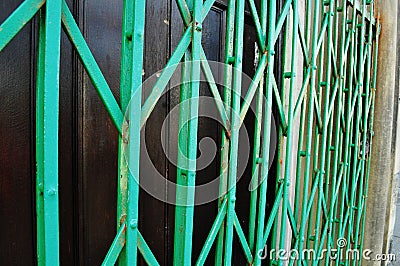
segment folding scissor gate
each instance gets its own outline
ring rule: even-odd
[[[174,265],[204,265],[211,249],[215,247],[215,265],[231,265],[233,238],[237,235],[249,265],[260,265],[262,261],[275,265],[289,264],[306,265],[356,265],[361,261],[343,256],[332,260],[327,254],[336,249],[344,251],[362,250],[371,147],[379,29],[378,18],[374,17],[374,0],[286,0],[281,3],[275,0],[261,0],[259,4],[251,0],[228,0],[227,10],[224,62],[225,66],[223,90],[218,89],[202,46],[202,24],[215,0],[176,0],[185,28],[180,41],[148,97],[142,102],[142,79],[145,15],[146,0],[124,0],[121,67],[121,105],[117,103],[65,0],[26,0],[0,25],[0,51],[38,13],[40,26],[37,64],[36,109],[36,142],[37,178],[36,182],[37,222],[37,252],[38,264],[59,265],[58,148],[59,101],[60,37],[62,24],[120,134],[119,168],[118,215],[120,223],[115,239],[104,259],[104,264],[137,265],[139,252],[149,265],[159,265],[155,255],[141,234],[138,222],[140,177],[140,132],[169,81],[178,63],[184,62],[184,85],[180,87],[180,103],[185,102],[180,111],[179,147],[184,147],[178,159],[176,198],[179,203],[175,208]],[[216,201],[218,212],[199,257],[192,257],[193,215],[194,217],[199,97],[199,79],[203,71],[211,89],[222,122],[220,198]],[[250,208],[248,219],[249,228],[243,228],[235,210],[235,203],[241,199],[236,194],[236,184],[239,148],[239,132],[252,100],[256,102],[253,145]],[[244,19],[247,3],[256,30],[259,59],[250,86],[243,88],[241,72],[243,56]],[[274,162],[269,161],[272,117],[274,113],[277,124],[277,147]],[[268,243],[268,250],[288,249],[299,251],[300,256],[280,257],[276,255],[264,257],[262,252]],[[266,211],[267,193],[274,196],[273,206]],[[312,249],[317,254],[311,257],[301,256],[303,249]],[[276,170],[273,177],[268,175],[271,162]]]

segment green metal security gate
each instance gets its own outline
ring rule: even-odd
[[[232,265],[232,243],[237,235],[248,263],[258,265],[264,261],[270,264],[311,264],[359,265],[361,261],[349,256],[362,249],[371,147],[379,23],[374,16],[373,1],[340,0],[286,0],[281,7],[279,1],[229,0],[227,7],[223,88],[222,97],[202,46],[202,23],[216,0],[176,0],[185,28],[181,40],[155,83],[149,96],[142,102],[142,80],[145,14],[145,0],[124,0],[121,63],[120,106],[116,101],[65,1],[61,0],[25,0],[0,27],[0,52],[37,12],[40,23],[37,81],[36,122],[37,171],[36,190],[38,264],[59,265],[58,154],[58,118],[60,44],[61,24],[63,26],[120,134],[119,166],[118,181],[118,230],[114,241],[105,257],[104,265],[112,265],[119,259],[119,264],[136,265],[139,252],[149,265],[158,265],[156,257],[140,232],[139,215],[139,186],[146,173],[141,172],[140,156],[141,130],[175,71],[178,63],[183,62],[182,76],[184,80],[180,88],[179,147],[183,150],[178,156],[174,244],[174,265],[204,265],[211,249],[215,248],[215,265]],[[198,258],[192,257],[192,245],[196,184],[197,133],[198,129],[199,91],[201,71],[209,83],[223,126],[221,149],[221,175],[219,187],[218,212]],[[252,101],[256,102],[254,129],[250,199],[249,228],[243,228],[235,210],[235,203],[241,199],[235,190],[238,175],[239,133]],[[250,86],[244,87],[242,79],[244,24],[247,3],[257,34],[257,50],[260,56]],[[270,161],[271,131],[274,113],[277,117],[278,143],[274,161]],[[267,194],[275,196],[271,208],[267,208]],[[310,257],[304,256],[303,249],[316,253]],[[280,250],[291,251],[283,257]],[[332,251],[342,255],[331,258]],[[274,172],[268,170],[273,163]],[[289,256],[297,252],[300,256]]]

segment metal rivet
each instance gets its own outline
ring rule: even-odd
[[[136,219],[132,219],[130,222],[130,227],[133,229],[137,228],[138,223]]]
[[[47,193],[49,196],[53,196],[56,195],[57,191],[54,189],[49,189],[48,188]]]

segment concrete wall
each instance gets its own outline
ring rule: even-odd
[[[378,64],[374,121],[374,135],[371,158],[371,169],[369,181],[369,195],[367,201],[367,216],[365,228],[365,243],[364,247],[372,250],[375,254],[388,252],[390,238],[393,231],[393,217],[394,209],[393,194],[396,184],[394,181],[394,174],[398,169],[398,160],[394,160],[396,149],[396,135],[398,131],[396,127],[397,115],[396,110],[397,106],[396,91],[396,64],[398,60],[396,55],[397,25],[397,18],[398,0],[378,0],[376,3],[376,16],[380,16],[381,30],[379,45]],[[386,263],[377,261],[365,261],[363,265],[381,265]]]

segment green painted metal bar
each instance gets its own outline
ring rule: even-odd
[[[299,30],[298,28],[299,34],[300,42],[303,54],[304,59],[307,64],[310,60],[309,54],[309,50],[308,46],[306,42],[306,38],[304,32],[303,32],[301,23],[299,21]]]
[[[274,221],[278,212],[281,201],[283,195],[282,193],[283,189],[283,185],[280,185],[276,194],[276,198],[273,206],[269,215],[269,217],[267,221],[265,230],[263,232],[263,246],[266,245],[268,237]]]
[[[233,58],[234,40],[234,30],[235,16],[236,0],[228,0],[226,20],[225,52],[224,57],[224,79],[223,94],[224,106],[228,116],[230,116],[231,100],[232,70],[231,65],[231,58]],[[227,134],[223,130],[221,138],[221,148],[220,155],[221,159],[220,168],[220,175],[219,192],[218,207],[220,210],[226,196],[228,188],[227,189],[228,175],[229,154],[230,144]],[[215,265],[223,265],[223,256],[225,233],[225,220],[224,220],[219,231],[216,246]]]
[[[86,42],[69,9],[65,0],[62,0],[62,21],[64,25],[66,32],[78,53],[83,64],[100,97],[106,108],[109,113],[112,120],[119,133],[122,134],[122,129],[121,129],[124,119],[123,115],[120,108],[113,95],[110,88],[101,71]]]
[[[0,26],[0,53],[4,48],[17,34],[32,18],[39,10],[43,4],[44,4],[45,0],[24,0],[19,6]]]
[[[133,22],[133,13],[134,13],[132,1],[123,1],[122,28],[121,53],[120,85],[120,99],[122,114],[126,114],[131,96],[132,72],[133,58],[132,31],[134,27]],[[126,226],[128,194],[128,171],[129,173],[127,158],[126,154],[128,138],[128,124],[125,122],[122,126],[122,133],[119,137],[118,161],[119,165],[118,170],[117,205],[117,233],[121,230],[122,226]],[[119,264],[122,265],[126,264],[126,249],[122,249],[119,255]]]
[[[266,61],[267,56],[264,54],[261,59],[253,79],[245,96],[240,112],[240,124],[242,124],[249,108],[252,101],[256,92],[259,88],[259,84],[263,76],[263,73],[267,64]]]
[[[249,263],[250,265],[253,260],[250,248],[249,247],[244,233],[239,220],[235,211],[234,218],[234,227],[236,230],[240,243],[246,257],[248,263]]]
[[[348,239],[353,239],[354,242],[354,237],[352,237],[353,231],[354,216],[356,195],[356,189],[358,188],[359,178],[359,174],[363,165],[363,160],[358,160],[361,152],[358,143],[360,143],[360,123],[362,116],[361,110],[362,100],[362,96],[361,96],[363,87],[362,85],[364,78],[363,72],[364,68],[364,63],[361,61],[359,61],[354,65],[357,66],[357,70],[355,74],[356,84],[355,88],[357,92],[354,96],[354,98],[357,102],[357,109],[352,111],[353,120],[355,115],[355,125],[354,129],[355,133],[353,136],[352,142],[358,144],[353,146],[352,156],[351,161],[352,159],[353,168],[351,176],[351,189],[350,200],[348,204],[348,209],[343,223],[348,224],[347,231]],[[361,34],[360,38],[364,39],[365,29],[364,18],[361,23]],[[358,49],[355,50],[355,53],[360,53],[360,55],[363,55],[363,51],[364,45],[360,44]],[[349,261],[346,258],[345,265],[349,265]],[[346,251],[351,247],[346,246]],[[361,186],[360,191],[364,190]],[[353,112],[356,111],[356,114]],[[362,56],[360,59],[362,60]]]
[[[278,132],[277,149],[276,156],[279,161],[276,165],[276,171],[275,192],[277,192],[279,187],[283,182],[282,173],[284,158],[283,159],[285,140],[284,135],[286,134],[287,130],[286,118],[282,119],[279,124]],[[274,81],[273,87],[275,95],[280,94],[279,98],[287,99],[285,98],[288,97],[286,92],[283,88],[286,84],[286,79],[291,77],[293,73],[289,72],[288,73],[287,64],[288,59],[287,56],[282,57],[280,64],[280,70],[282,74],[280,78],[282,87],[280,91],[278,91],[278,86],[275,78]],[[282,217],[278,216],[275,220],[271,229],[272,231],[270,237],[271,249],[279,249],[279,226],[280,226]],[[282,43],[281,50],[282,54],[288,54],[290,50],[288,43],[290,43],[289,34],[289,28],[286,23],[282,33]],[[277,258],[271,258],[273,264],[278,264]],[[283,105],[282,110],[283,111],[279,110],[279,113],[283,112],[284,115]],[[278,109],[281,109],[281,108],[277,102]]]
[[[43,66],[44,66],[43,77],[43,190],[44,198],[43,202],[44,216],[44,244],[45,248],[44,257],[44,264],[49,265],[59,265],[59,231],[58,172],[58,151],[59,95],[59,77],[60,55],[61,17],[61,0],[48,0],[46,4],[45,32]]]
[[[306,131],[306,145],[304,153],[305,159],[303,189],[302,208],[300,217],[300,221],[299,238],[297,239],[298,245],[298,250],[303,250],[304,247],[306,227],[308,218],[308,210],[307,212],[308,198],[309,180],[310,170],[311,156],[313,124],[314,105],[314,95],[313,90],[315,86],[316,82],[316,72],[317,68],[316,64],[317,54],[315,53],[316,49],[317,41],[317,35],[318,33],[316,29],[318,23],[319,1],[315,1],[315,4],[313,12],[313,19],[314,27],[312,33],[311,41],[311,45],[312,49],[310,53],[311,58],[310,63],[311,68],[310,87],[309,99],[308,99]],[[307,7],[306,12],[311,12],[310,1],[307,1]],[[308,34],[309,17],[307,16],[306,27],[306,31]],[[305,40],[307,40],[309,36],[305,36]],[[304,258],[299,258],[302,260]]]
[[[207,258],[208,254],[211,249],[211,248],[220,229],[224,219],[225,219],[227,202],[226,203],[226,199],[222,204],[219,210],[216,218],[207,237],[207,238],[196,263],[196,266],[204,265],[205,262]]]
[[[232,259],[233,228],[235,211],[236,193],[237,160],[239,142],[240,112],[240,102],[242,75],[241,71],[242,69],[243,44],[244,24],[244,0],[236,0],[236,12],[235,37],[234,60],[232,94],[232,114],[231,119],[232,127],[232,131],[229,154],[230,162],[229,160],[227,187],[228,194],[227,195],[228,201],[226,223],[226,232],[225,230],[226,237],[224,245],[224,250],[225,252],[223,265],[227,266],[232,264]]]
[[[286,245],[286,227],[288,210],[289,206],[289,192],[288,188],[290,184],[291,174],[291,158],[293,137],[292,136],[293,129],[294,111],[294,95],[293,97],[296,81],[294,74],[296,70],[297,59],[296,55],[297,49],[297,39],[298,33],[297,26],[299,18],[298,16],[298,12],[294,12],[293,19],[292,44],[291,45],[292,50],[291,63],[291,67],[290,67],[292,75],[291,74],[289,93],[289,98],[287,118],[288,118],[287,123],[286,153],[285,170],[283,184],[283,196],[281,225],[280,238],[280,248],[284,249]],[[297,0],[293,0],[293,9],[297,11],[297,6],[298,4]],[[280,261],[278,265],[282,265],[282,261]]]
[[[372,11],[367,11],[363,12],[362,7],[362,5],[359,0],[347,0],[347,2],[351,4],[357,12],[359,12],[363,17],[365,19],[373,23],[371,24],[374,25],[376,24],[376,22]],[[371,3],[373,3],[373,1],[368,1]],[[373,8],[372,9],[373,11]]]
[[[187,122],[189,119],[189,96],[190,90],[189,86],[190,78],[190,55],[189,51],[186,51],[183,59],[181,73],[182,75],[180,87],[180,103],[179,108],[180,116],[179,114],[178,147],[177,170],[177,184],[181,185],[177,187],[176,198],[177,205],[175,211],[175,231],[179,231],[174,233],[174,259],[179,257],[180,260],[184,254],[184,247],[175,248],[175,243],[179,243],[180,245],[184,245],[181,239],[185,237],[183,233],[186,221],[185,222],[186,216],[184,207],[187,196],[187,191],[184,186],[185,182],[187,183],[187,172],[188,174],[187,154],[189,143],[186,141],[188,137],[189,126]]]
[[[37,261],[38,265],[44,265],[45,261],[45,250],[44,227],[44,195],[43,191],[44,175],[44,98],[44,73],[45,67],[44,63],[45,45],[45,10],[41,10],[39,13],[39,41],[38,48],[39,50],[37,62],[36,100],[36,209],[37,225],[36,229],[37,235]]]
[[[307,86],[309,85],[309,81],[311,76],[311,67],[308,67],[306,71],[306,73],[304,79],[303,84],[300,90],[298,98],[296,102],[295,108],[294,111],[294,116],[296,116],[300,107],[303,103],[303,100],[307,90]]]
[[[148,265],[154,266],[158,266],[160,265],[155,257],[152,252],[145,240],[139,231],[138,230],[137,237],[138,237],[137,242],[138,248],[144,259]]]
[[[326,175],[326,170],[330,167],[326,167],[325,164],[327,163],[326,159],[327,155],[327,145],[329,149],[329,145],[327,144],[328,136],[328,121],[330,121],[329,111],[331,79],[331,63],[332,57],[329,55],[330,51],[330,46],[332,41],[333,21],[333,17],[329,14],[333,14],[333,1],[329,1],[329,10],[324,16],[323,29],[320,34],[323,32],[327,31],[327,45],[328,55],[326,59],[325,81],[324,99],[323,106],[323,118],[324,122],[322,128],[321,145],[320,143],[321,154],[319,170],[320,173],[319,178],[319,183],[317,204],[316,217],[315,235],[314,244],[314,250],[318,250],[319,244],[319,238],[321,227],[321,211],[323,203],[324,197],[324,185],[323,183],[325,178],[330,176]],[[313,265],[317,265],[317,260],[313,261]],[[318,41],[318,46],[320,46],[320,41]]]
[[[293,237],[295,240],[298,236],[297,227],[297,223],[295,218],[291,207],[289,206],[288,205],[287,212],[287,216],[289,220],[289,222],[291,229],[293,232]]]
[[[186,27],[189,25],[192,20],[192,16],[190,12],[189,8],[185,0],[176,0],[177,5],[183,20]],[[191,1],[193,0],[189,0]]]
[[[254,251],[255,241],[256,226],[257,214],[258,184],[260,175],[260,166],[259,162],[260,154],[262,122],[263,100],[263,90],[264,84],[263,77],[260,81],[259,88],[257,89],[256,102],[254,134],[254,141],[252,162],[252,173],[250,187],[250,202],[249,225],[249,238],[248,236],[250,250]]]
[[[192,16],[189,9],[187,2],[184,0],[176,0],[176,2],[178,6],[179,11],[181,15],[185,26],[187,27],[189,26],[191,21],[192,21]],[[201,22],[203,22],[211,9],[215,2],[215,0],[205,0],[203,4],[202,11],[202,17]],[[193,0],[189,0],[191,1]]]
[[[274,41],[273,39],[274,45],[276,42],[280,34],[285,21],[288,16],[290,7],[292,6],[292,0],[286,0],[279,17],[276,23],[275,33],[274,36]],[[294,16],[298,16],[297,12],[295,12]],[[295,8],[294,10],[296,10]]]
[[[163,92],[170,79],[172,76],[189,45],[191,41],[191,34],[193,30],[193,27],[188,27],[185,32],[181,40],[160,75],[153,87],[153,88],[143,105],[141,115],[141,127],[143,127]]]
[[[192,249],[191,251],[193,231],[194,203],[196,169],[197,147],[198,111],[198,104],[201,66],[200,64],[201,48],[202,26],[202,7],[203,1],[199,0],[194,0],[194,2],[189,4],[189,10],[192,10],[192,20],[191,36],[192,40],[189,72],[190,82],[188,86],[187,98],[181,97],[181,101],[188,101],[186,119],[180,121],[179,130],[185,124],[187,124],[187,138],[183,139],[183,134],[179,132],[179,137],[178,148],[182,142],[188,142],[186,152],[182,155],[187,158],[183,158],[184,163],[178,161],[177,184],[183,186],[176,189],[176,197],[177,205],[175,211],[174,259],[174,265],[187,265],[191,264]],[[187,88],[185,86],[180,88]]]
[[[125,235],[126,231],[126,223],[124,223],[124,224],[120,226],[119,230],[110,247],[102,264],[102,266],[108,266],[115,265],[116,262],[119,256],[121,251],[125,245],[126,241]]]
[[[204,50],[201,47],[201,65],[205,76],[207,80],[210,87],[211,92],[214,98],[217,108],[218,111],[221,117],[221,120],[226,132],[227,132],[228,136],[230,135],[230,122],[225,108],[216,84],[215,80],[213,76],[212,71],[207,60]]]
[[[258,207],[258,215],[255,250],[257,251],[264,248],[264,229],[267,187],[268,181],[269,159],[270,133],[271,135],[272,97],[273,89],[272,87],[273,79],[274,57],[275,53],[273,40],[275,32],[276,14],[276,2],[270,2],[268,13],[268,22],[267,45],[267,66],[265,96],[266,98],[264,106],[263,136],[262,151],[261,176],[259,192],[260,196]],[[261,265],[261,259],[259,256],[255,256],[254,261],[254,265]]]
[[[338,48],[339,60],[339,71],[338,75],[339,81],[339,87],[337,107],[336,117],[336,121],[340,121],[342,117],[342,112],[344,100],[345,79],[344,81],[345,69],[344,62],[347,57],[346,55],[350,33],[346,34],[346,28],[347,12],[343,12],[341,20],[341,28],[340,47],[340,51]],[[344,170],[344,166],[341,162],[341,149],[335,148],[333,159],[334,163],[333,174],[335,177],[338,170],[338,165],[340,165],[339,174],[338,178],[334,178],[332,186],[337,188],[334,194],[335,196],[335,204],[331,205],[330,212],[329,225],[332,229],[328,231],[327,244],[328,252],[330,252],[333,245],[336,244],[333,238],[335,234],[336,229],[335,220],[336,213],[338,209],[339,205],[338,198],[337,198],[342,180]],[[340,130],[337,130],[335,134],[335,142],[334,147],[341,147],[342,139],[342,135]],[[343,4],[344,9],[346,9],[346,3]],[[325,261],[326,265],[328,262],[328,258]],[[337,20],[337,25],[339,22]]]
[[[248,0],[249,5],[251,14],[252,14],[253,21],[255,25],[255,29],[257,34],[257,40],[259,47],[261,51],[264,51],[265,47],[265,33],[262,32],[262,29],[259,16],[257,10],[254,0]]]
[[[249,233],[248,235],[249,249],[254,252],[255,245],[257,214],[258,188],[258,185],[260,177],[260,163],[261,142],[263,110],[264,94],[264,73],[260,80],[259,85],[256,96],[256,105],[254,127],[254,136],[252,164],[252,174],[250,186],[250,201],[249,224]],[[266,37],[266,28],[267,20],[265,14],[267,14],[267,9],[268,1],[262,0],[261,3],[261,14],[262,14],[260,23],[261,25],[262,35]],[[259,56],[265,56],[264,50],[259,50]],[[253,255],[258,257],[258,252]],[[264,69],[265,72],[265,66]]]
[[[211,9],[215,2],[215,0],[205,0],[203,4],[202,13],[202,23]]]
[[[348,202],[348,191],[350,187],[352,179],[350,174],[351,174],[352,163],[351,162],[351,146],[353,130],[352,115],[352,108],[347,108],[345,115],[345,130],[346,128],[344,144],[346,148],[344,150],[344,178],[343,176],[344,189],[341,194],[340,209],[339,224],[337,232],[337,239],[345,237],[344,232],[346,228],[346,223],[344,223],[345,213],[349,207],[347,206],[346,202]],[[349,66],[348,91],[346,92],[347,96],[347,105],[351,106],[354,99],[353,93],[357,94],[357,90],[353,90],[354,74],[354,69],[355,59],[354,55],[355,51],[356,29],[357,19],[356,14],[356,10],[351,11],[351,18],[350,22],[351,37],[349,49],[349,55],[350,59]],[[340,262],[339,260],[336,262],[337,266]]]
[[[145,18],[146,0],[132,0],[125,3],[132,11],[132,29],[124,28],[128,30],[127,39],[132,42],[132,49],[128,55],[131,57],[131,69],[126,74],[131,76],[128,82],[131,97],[128,109],[129,129],[129,140],[127,150],[128,171],[127,190],[127,211],[126,222],[127,220],[125,255],[125,261],[126,265],[136,265],[137,261],[138,240],[139,234],[138,228],[139,214],[139,197],[140,167],[140,143],[141,119],[137,114],[141,114],[142,100],[142,82],[143,62]]]

